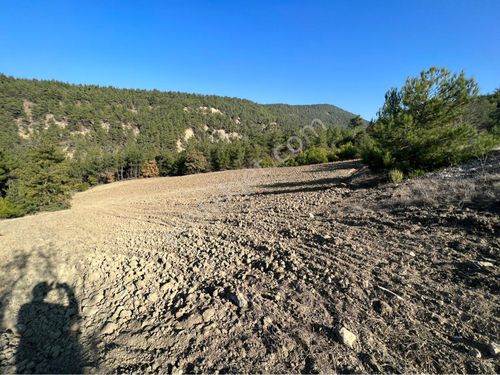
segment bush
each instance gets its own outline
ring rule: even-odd
[[[339,161],[339,158],[336,153],[335,150],[330,150],[328,153],[328,162],[332,162]]]
[[[9,218],[18,217],[24,215],[25,213],[21,208],[15,205],[8,200],[4,198],[0,198],[0,218]]]
[[[288,160],[281,164],[279,165],[282,166],[297,166],[299,165],[296,159],[294,158],[289,158]]]
[[[86,178],[87,180],[87,184],[88,182],[89,186],[94,186],[98,184],[99,183],[99,179],[95,176],[94,175],[90,175]]]
[[[75,182],[73,185],[72,189],[78,192],[81,192],[87,190],[90,186],[88,183],[84,182]]]
[[[335,153],[339,159],[340,160],[344,160],[353,159],[359,156],[357,147],[351,142],[347,142],[347,143],[341,145],[337,148],[335,149]]]
[[[416,169],[409,172],[409,177],[412,178],[416,178],[424,176],[426,172],[424,170],[420,169]]]
[[[314,164],[327,163],[328,161],[328,157],[329,151],[325,148],[317,147],[313,147],[305,152],[304,159],[304,164]]]
[[[259,166],[262,168],[268,168],[276,166],[276,164],[275,162],[271,157],[267,156],[259,162]]]
[[[398,169],[393,169],[389,171],[388,176],[389,181],[393,183],[398,184],[402,182],[404,178],[404,174]]]

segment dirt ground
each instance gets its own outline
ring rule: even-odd
[[[481,169],[476,166],[454,169],[397,186],[383,183],[368,175],[357,160],[303,167],[243,170],[112,183],[75,195],[71,209],[0,222],[0,372],[142,372],[377,373],[499,373],[500,366],[494,345],[500,341],[498,157]]]

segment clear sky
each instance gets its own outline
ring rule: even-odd
[[[463,69],[478,80],[483,93],[490,92],[500,86],[500,0],[459,0],[283,1],[221,1],[126,1],[56,0],[38,1],[2,0],[0,4],[0,72],[17,77],[60,80],[73,83],[87,83],[132,88],[156,89],[242,97],[262,103],[280,102],[294,104],[331,103],[371,119],[382,104],[385,91],[393,86],[402,86],[406,77],[432,65],[445,66],[456,71]]]

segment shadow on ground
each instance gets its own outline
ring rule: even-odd
[[[313,179],[306,181],[298,181],[268,184],[259,186],[265,191],[257,192],[250,195],[274,195],[296,193],[302,193],[322,191],[333,188],[344,187],[354,190],[371,188],[379,185],[383,180],[379,175],[375,175],[369,172],[368,168],[363,166],[359,160],[351,160],[334,163],[322,164],[317,165],[310,171],[311,173],[322,172],[334,172],[344,170],[357,170],[353,173],[345,176],[317,179]]]
[[[81,342],[81,320],[79,303],[73,286],[69,283],[58,282],[61,269],[58,265],[63,263],[58,249],[50,245],[35,247],[27,251],[21,250],[10,261],[0,267],[0,373],[82,373],[85,367],[96,367],[96,343],[93,332],[87,333],[85,339]]]
[[[73,290],[68,284],[50,284],[46,282],[40,282],[33,288],[31,301],[20,308],[17,321],[17,327],[21,336],[16,356],[16,367],[17,373],[82,373],[81,355],[78,329],[74,328],[80,319],[78,312],[78,304]],[[67,304],[51,303],[45,301],[49,292],[60,290],[66,295]]]
[[[345,161],[341,161],[333,163],[318,164],[314,165],[313,170],[312,168],[311,172],[323,172],[336,171],[346,169],[358,169],[362,167],[362,164],[360,160],[347,160]]]

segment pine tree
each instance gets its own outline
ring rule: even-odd
[[[358,115],[349,120],[348,128],[353,129],[355,129],[363,126],[363,122],[362,118]]]
[[[40,210],[54,210],[69,207],[69,203],[71,195],[71,183],[64,154],[55,145],[45,144],[28,151],[27,156],[16,170],[12,172],[15,178],[9,185],[6,198],[9,202],[19,207],[25,212],[34,212]]]
[[[370,132],[376,143],[373,150],[365,154],[365,159],[370,165],[389,168],[395,166],[405,171],[420,169],[431,169],[460,162],[487,150],[495,143],[490,136],[479,134],[475,127],[463,121],[463,116],[470,102],[478,93],[478,87],[474,80],[466,78],[464,73],[452,74],[446,69],[433,67],[421,73],[419,77],[409,78],[401,90],[391,89],[386,95],[386,100],[377,120]]]
[[[208,169],[208,162],[205,156],[200,151],[196,150],[188,150],[182,158],[181,166],[180,168],[181,174],[190,174],[204,172]]]

